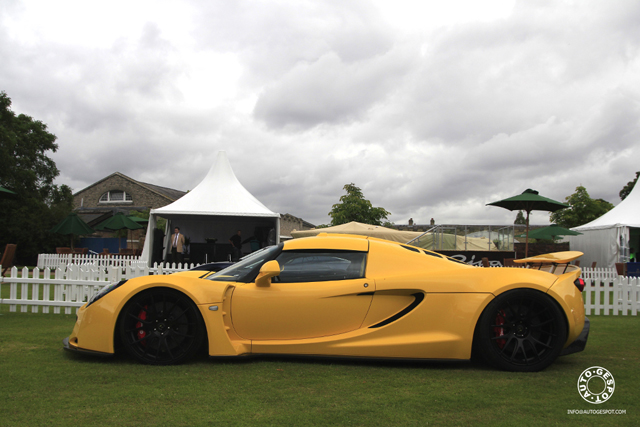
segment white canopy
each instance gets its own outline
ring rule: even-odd
[[[181,214],[200,215],[268,217],[279,218],[280,215],[271,211],[245,189],[236,177],[227,158],[225,151],[219,151],[215,164],[210,169],[207,175],[195,188],[179,199],[168,205],[151,211],[160,216]]]
[[[279,214],[270,210],[251,194],[237,179],[224,151],[220,151],[215,162],[204,179],[192,190],[178,200],[164,207],[151,210],[148,228],[142,256],[150,264],[157,217],[168,219],[165,241],[165,254],[168,249],[166,242],[175,226],[179,226],[182,234],[189,238],[191,243],[205,243],[205,239],[216,239],[220,243],[227,244],[229,237],[240,229],[244,239],[255,234],[258,229],[273,229],[273,243],[279,242]],[[266,239],[258,238],[261,242]]]
[[[629,195],[614,208],[600,217],[591,222],[571,229],[580,232],[588,230],[607,229],[620,226],[640,228],[640,186],[634,186]]]
[[[610,211],[591,222],[571,229],[583,233],[582,235],[565,237],[564,241],[569,241],[572,250],[584,252],[581,262],[583,266],[590,266],[592,262],[597,262],[597,267],[614,267],[616,262],[628,262],[629,246],[633,246],[632,240],[640,226],[640,186],[636,185],[628,196]]]

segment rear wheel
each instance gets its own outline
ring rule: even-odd
[[[202,318],[195,304],[183,294],[174,290],[165,288],[154,288],[142,292],[134,296],[123,308],[119,321],[120,336],[124,347],[129,354],[142,363],[162,365],[176,364],[184,362],[191,358],[201,346],[203,342],[205,331]]]
[[[551,364],[560,355],[567,336],[567,328],[562,311],[555,301],[547,295],[535,290],[519,289],[506,292],[496,297],[486,308],[480,318],[476,329],[475,344],[477,352],[490,364],[498,368],[509,371],[532,372],[542,370]]]

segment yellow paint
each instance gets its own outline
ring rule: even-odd
[[[517,259],[513,261],[516,263],[568,263],[584,255],[582,252],[576,251],[566,251],[562,252],[558,252],[540,255],[535,256],[522,259]]]
[[[379,328],[364,328],[337,336],[303,340],[293,340],[253,341],[252,349],[254,353],[323,355],[416,358],[457,359],[468,359],[470,355],[474,328],[481,311],[493,297],[486,294],[429,294],[416,309],[400,320]]]
[[[309,249],[323,249],[344,250],[367,251],[369,244],[368,240],[365,236],[345,235],[333,234],[329,235],[325,233],[321,233],[320,235],[310,238],[293,239],[286,242],[285,241],[284,250]]]
[[[363,323],[362,327],[368,327],[379,323],[391,317],[397,313],[403,310],[415,301],[416,298],[412,295],[417,290],[402,290],[398,291],[381,291],[376,293],[372,301],[371,306]]]
[[[210,310],[211,304],[204,305],[200,305],[199,308],[205,322],[208,337],[209,349],[209,354],[213,356],[233,356],[247,354],[251,352],[251,342],[240,337],[236,334],[232,327],[229,314],[231,297],[236,287],[230,285],[225,292],[224,301],[219,305],[217,311]]]
[[[579,270],[568,272],[560,276],[548,292],[561,306],[566,316],[568,327],[568,337],[565,346],[571,344],[579,335],[584,327],[585,317],[584,303],[582,298],[582,294],[575,285],[574,282],[580,275],[581,271]]]
[[[272,279],[280,271],[276,261],[265,264],[260,284],[211,281],[204,278],[205,272],[188,272],[166,276],[149,276],[132,279],[91,305],[82,307],[70,338],[71,347],[109,353],[114,351],[114,333],[121,310],[129,299],[143,290],[159,287],[166,287],[180,291],[196,303],[204,320],[209,344],[209,354],[213,356],[229,356],[256,353],[419,358],[466,359],[470,357],[476,323],[483,310],[494,297],[509,290],[523,288],[546,292],[558,302],[565,314],[569,328],[568,344],[578,336],[584,324],[584,309],[580,293],[572,283],[581,271],[573,268],[560,276],[532,269],[476,268],[408,249],[399,244],[361,236],[321,235],[314,237],[284,242],[284,250],[311,249],[368,251],[366,263],[365,278],[359,279],[298,283],[280,283]],[[372,327],[402,311],[414,302],[416,293],[424,295],[423,301],[407,314],[381,327]],[[575,256],[561,253],[531,258],[563,261]]]
[[[360,327],[368,311],[372,297],[369,293],[375,291],[375,286],[366,279],[352,279],[354,280],[327,281],[308,283],[273,283],[268,287],[260,287],[253,283],[239,284],[234,292],[231,308],[233,326],[238,335],[244,338],[253,340],[276,339],[298,339],[340,334],[354,330]]]
[[[229,284],[222,282],[218,282],[194,278],[180,274],[162,276],[146,276],[132,279],[103,297],[88,307],[86,304],[78,310],[78,319],[69,340],[76,339],[79,348],[107,353],[114,353],[114,335],[118,317],[126,302],[136,294],[149,288],[163,287],[175,289],[185,294],[198,305],[218,303],[222,303],[225,290]]]

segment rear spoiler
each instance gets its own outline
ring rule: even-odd
[[[558,267],[562,268],[564,266],[563,274],[567,269],[570,262],[584,255],[582,252],[576,251],[565,251],[561,252],[558,252],[540,255],[521,259],[517,259],[513,261],[514,263],[525,264],[533,268],[543,269],[541,267],[554,266],[551,272],[555,274]]]

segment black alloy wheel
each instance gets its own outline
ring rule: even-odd
[[[567,337],[567,325],[561,308],[551,297],[539,291],[528,289],[517,289],[500,294],[487,306],[480,318],[476,329],[475,342],[476,350],[488,363],[500,369],[509,371],[528,372],[539,371],[549,366],[560,354]]]
[[[119,319],[119,329],[122,342],[127,352],[140,362],[148,364],[163,365],[178,364],[187,361],[196,353],[203,343],[205,331],[202,317],[196,305],[185,295],[177,291],[166,288],[152,288],[136,295],[124,306]]]

